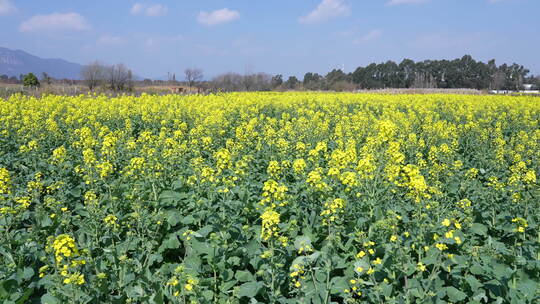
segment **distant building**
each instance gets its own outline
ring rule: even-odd
[[[523,84],[523,89],[526,90],[532,90],[534,86],[533,84]]]

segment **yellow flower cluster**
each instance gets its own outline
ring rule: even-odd
[[[420,173],[420,169],[416,166],[408,164],[410,165],[403,167],[403,174],[404,180],[401,185],[408,188],[409,190],[408,196],[412,198],[417,203],[421,201],[421,199],[427,199],[432,198],[428,191],[430,190],[426,183],[424,176]]]
[[[115,228],[119,226],[118,222],[117,224],[118,219],[115,215],[109,214],[111,215],[107,215],[103,220],[103,221],[106,225],[107,226]]]
[[[231,154],[228,149],[221,149],[214,154],[214,157],[216,161],[216,166],[219,172],[220,172],[227,169],[232,166],[231,165]]]
[[[303,265],[299,264],[293,264],[291,267],[291,272],[289,276],[290,276],[292,285],[296,288],[301,288],[302,285],[301,280],[305,279],[304,273],[305,275],[305,270]]]
[[[52,154],[52,159],[53,163],[57,164],[62,163],[65,161],[67,155],[67,151],[65,147],[63,146],[61,146],[52,151],[54,152]]]
[[[86,260],[81,258],[77,247],[73,238],[66,234],[61,234],[54,238],[49,239],[49,245],[45,248],[49,252],[53,251],[55,258],[55,266],[60,274],[63,278],[63,283],[68,284],[81,285],[85,283],[85,276],[80,271],[79,267],[80,267],[86,264]],[[40,270],[40,277],[44,276],[48,267],[43,267]]]
[[[35,140],[31,140],[25,145],[20,146],[19,151],[22,153],[26,153],[37,150],[39,147],[38,142]]]
[[[280,184],[272,179],[265,182],[263,188],[263,192],[262,194],[263,198],[260,204],[264,206],[271,202],[271,207],[274,208],[278,206],[284,206],[286,203],[285,198],[286,200],[286,194],[289,189],[286,185]]]
[[[5,168],[0,168],[0,194],[10,194],[11,192],[11,183],[9,171]]]
[[[281,175],[281,170],[282,170],[279,164],[279,162],[275,161],[270,161],[267,168],[267,174],[272,178],[279,178],[280,173]]]
[[[324,181],[323,180],[323,172],[322,168],[319,167],[310,172],[309,171],[308,177],[306,181],[314,190],[323,192],[329,190],[329,188],[328,184]]]
[[[261,236],[261,240],[268,241],[270,238],[279,236],[279,228],[278,226],[280,222],[280,214],[271,208],[266,208],[264,212],[260,217],[262,219]]]
[[[58,263],[62,262],[65,258],[69,258],[73,257],[78,256],[79,253],[75,243],[75,240],[70,236],[66,234],[59,234],[52,242],[52,244],[48,246],[48,249],[54,251],[55,257],[56,262]]]
[[[325,202],[324,207],[320,215],[323,217],[322,221],[322,225],[327,226],[335,222],[339,219],[340,213],[341,215],[344,211],[345,205],[346,205],[345,200],[344,200],[340,198],[337,198],[330,201]]]
[[[307,165],[304,159],[300,158],[302,159],[296,159],[293,163],[293,169],[296,174],[300,174],[304,172],[307,166]]]
[[[85,283],[85,279],[84,274],[81,274],[77,272],[69,275],[67,275],[67,276],[63,281],[64,284],[72,284],[81,285]]]
[[[516,227],[516,231],[523,234],[528,226],[528,222],[524,218],[518,217],[513,219],[512,218],[512,222],[518,227]]]

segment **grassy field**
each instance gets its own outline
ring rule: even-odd
[[[111,97],[95,95],[71,97],[49,95],[40,99],[18,95],[0,101],[0,298],[5,303],[538,303],[540,299],[540,189],[537,178],[540,171],[540,99],[532,97],[453,95],[405,95],[305,93],[235,93],[218,95]]]

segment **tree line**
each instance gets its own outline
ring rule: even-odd
[[[84,66],[81,72],[81,80],[62,80],[62,83],[73,84],[84,83],[91,90],[98,88],[116,91],[131,91],[135,85],[184,85],[189,88],[189,92],[200,91],[214,92],[223,91],[258,91],[281,90],[315,90],[350,91],[360,89],[415,88],[433,88],[493,90],[521,90],[524,84],[530,84],[540,89],[540,77],[529,75],[530,71],[523,66],[515,63],[497,65],[494,59],[486,63],[474,60],[469,54],[453,60],[426,60],[416,62],[410,59],[405,59],[398,63],[391,61],[380,63],[374,63],[356,68],[352,73],[346,73],[340,69],[334,69],[324,75],[313,72],[304,73],[303,79],[299,79],[295,76],[290,76],[286,80],[282,74],[273,75],[266,73],[227,73],[218,75],[209,80],[204,80],[203,70],[196,68],[189,68],[184,71],[184,81],[176,81],[176,75],[166,81],[145,79],[141,81],[136,81],[132,72],[125,64],[106,65],[97,61]],[[23,79],[28,75],[21,75],[19,79],[5,75],[0,75],[0,82],[9,83],[21,83],[32,86],[39,86],[39,82],[34,82],[34,75],[28,77],[27,82]],[[41,81],[49,84],[53,81],[58,81],[43,73]]]
[[[132,90],[134,80],[132,71],[125,65],[121,63],[118,64],[108,65],[96,61],[83,67],[81,71],[81,76],[91,91],[100,86],[103,86],[114,91]]]
[[[461,58],[453,60],[428,60],[417,62],[406,58],[399,64],[392,61],[379,64],[371,64],[365,67],[359,67],[352,73],[339,79],[347,79],[363,88],[371,89],[386,88],[456,88],[485,89],[495,89],[518,90],[522,89],[524,83],[539,81],[533,77],[527,77],[530,71],[523,66],[515,63],[511,65],[504,64],[497,66],[495,60],[491,60],[486,63],[474,60],[471,56],[466,55]]]
[[[405,59],[399,63],[392,61],[377,64],[373,63],[363,67],[359,67],[349,74],[340,69],[334,69],[325,75],[307,71],[302,80],[292,76],[285,80],[282,75],[270,75],[263,73],[243,75],[232,73],[222,74],[211,80],[210,87],[227,91],[276,90],[292,90],[296,89],[346,91],[362,89],[409,88],[438,88],[459,89],[463,88],[483,90],[487,89],[500,90],[521,90],[524,84],[530,84],[540,87],[540,78],[529,75],[530,71],[523,66],[515,63],[510,65],[506,64],[497,65],[494,59],[486,63],[474,60],[469,54],[454,60],[427,60],[416,62],[410,59]]]

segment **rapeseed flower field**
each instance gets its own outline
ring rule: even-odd
[[[99,95],[27,97],[18,94],[0,102],[0,300],[6,303],[540,303],[540,190],[537,177],[540,172],[540,98],[529,97],[441,95],[390,95],[334,93],[232,93],[206,96],[121,96],[113,98]]]

